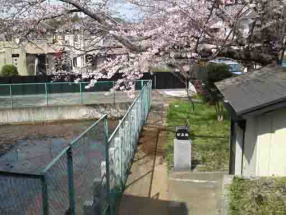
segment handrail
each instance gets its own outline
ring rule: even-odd
[[[46,166],[42,172],[42,174],[45,174],[49,169],[53,167],[60,158],[67,153],[67,152],[70,148],[70,146],[68,146],[64,148],[51,162]]]
[[[78,141],[86,134],[92,129],[98,125],[101,121],[107,117],[107,115],[105,114],[88,128],[79,136],[75,139],[66,147],[50,162],[42,172],[43,174],[47,172],[61,157],[65,155],[70,148],[72,146]]]
[[[38,179],[42,177],[42,175],[40,174],[36,174],[22,173],[12,172],[0,171],[0,176],[16,177],[23,177],[30,178],[34,178]]]
[[[107,114],[104,115],[94,123],[88,128],[79,136],[70,143],[70,145],[73,145],[78,141],[87,133],[96,126],[98,125],[96,124],[99,124],[103,119],[107,118]]]
[[[1,86],[5,86],[16,85],[14,86],[23,85],[38,85],[53,84],[78,84],[85,83],[89,84],[91,82],[86,81],[76,82],[54,82],[50,81],[52,82],[42,82],[38,83],[40,82],[34,83],[36,82],[30,83],[12,83],[6,84],[8,83],[2,84],[0,82],[0,88]],[[101,83],[115,82],[117,81],[115,81],[99,81],[94,84]],[[146,80],[139,80],[135,82],[144,81],[148,81]]]

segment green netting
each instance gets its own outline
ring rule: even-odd
[[[13,84],[11,85],[12,93],[13,96],[21,96],[32,95],[45,94],[45,84],[41,84],[42,83],[38,84]]]
[[[11,91],[11,86],[9,85],[0,85],[0,108],[10,108],[12,104],[11,101],[12,101],[10,93]]]
[[[52,83],[47,83],[48,91],[49,94],[64,93],[79,93],[80,91],[80,84],[82,83],[68,82],[56,82]]]
[[[89,86],[89,83],[82,83],[82,103],[85,104],[94,104],[96,100],[97,102],[95,103],[107,103],[107,99],[109,104],[111,100],[114,104],[115,102],[115,93],[113,92],[109,92],[113,87],[114,86],[114,82],[110,81],[105,81],[103,82],[98,82],[93,86]]]
[[[1,190],[0,195],[0,214],[3,215],[25,214],[34,215],[39,215],[43,214],[42,199],[42,185],[40,176],[27,176],[23,174],[6,174],[0,173],[0,186]]]
[[[48,83],[47,86],[47,101],[48,105],[56,106],[61,105],[65,105],[80,104],[81,102],[81,95],[82,97],[81,90],[81,83],[69,82],[65,83]]]
[[[93,86],[89,86],[89,82],[81,82],[77,83],[73,82],[53,82],[49,83],[13,84],[0,84],[0,108],[20,108],[31,107],[54,106],[70,105],[81,104],[91,104],[114,103],[124,101],[129,101],[126,95],[119,91],[110,91],[114,86],[114,81],[99,81]],[[143,81],[136,81],[135,86],[135,90],[141,90],[143,85],[148,82],[141,80]]]
[[[10,85],[0,85],[0,94],[1,98],[3,96],[8,96],[9,98],[10,94]]]

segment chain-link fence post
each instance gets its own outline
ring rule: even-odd
[[[49,205],[48,194],[48,190],[47,183],[45,175],[43,175],[41,176],[42,190],[42,197],[43,211],[43,215],[49,215]]]
[[[113,210],[111,198],[110,185],[110,176],[109,153],[109,144],[108,137],[109,139],[108,123],[107,116],[105,116],[104,123],[104,138],[105,148],[106,170],[106,194],[108,207],[107,212],[108,215],[112,215],[113,214]]]
[[[11,84],[9,85],[10,97],[11,107],[13,110],[13,98],[12,85]]]
[[[71,215],[75,215],[75,200],[74,183],[73,165],[73,156],[71,146],[67,151],[67,161],[68,179],[69,195],[70,213]]]
[[[83,83],[79,82],[80,86],[80,94],[81,104],[83,104],[83,97],[82,84]]]
[[[46,102],[46,106],[48,106],[48,87],[46,82],[45,84],[45,88]]]
[[[115,106],[115,91],[114,86],[115,88],[115,83],[116,82],[112,81],[113,85],[113,103]]]

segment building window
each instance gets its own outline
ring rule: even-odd
[[[17,67],[18,67],[18,60],[20,56],[19,54],[12,54],[12,64]]]
[[[73,59],[73,67],[77,67],[77,58],[75,56]]]

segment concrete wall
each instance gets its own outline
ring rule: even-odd
[[[247,119],[245,137],[244,147],[243,168],[243,176],[286,176],[286,109],[281,109],[276,111],[258,116],[259,117],[252,117]]]
[[[111,118],[121,118],[126,112],[130,104],[131,103],[120,103],[115,105],[111,104],[86,105],[68,106],[56,106],[42,107],[11,109],[0,110],[0,124],[31,123],[35,122],[52,121],[70,120],[89,119],[100,118],[103,114],[107,114]]]

